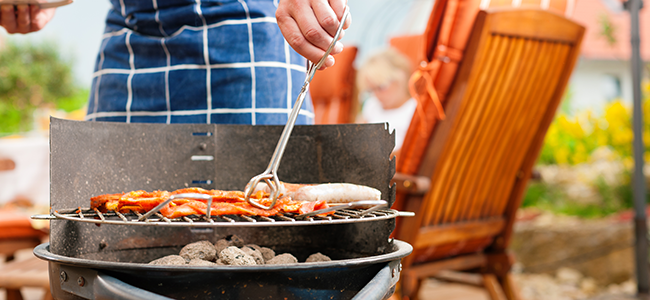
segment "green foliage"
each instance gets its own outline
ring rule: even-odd
[[[601,197],[601,201],[597,203],[580,203],[568,197],[559,187],[543,182],[534,182],[530,183],[524,197],[522,207],[533,207],[559,214],[576,216],[584,218],[600,218],[633,207],[631,191],[631,186],[629,181],[622,185],[618,186],[609,186],[604,180],[600,179],[596,181],[596,189]]]
[[[0,51],[0,134],[15,133],[29,131],[33,124],[33,111],[39,107],[47,107],[61,109],[69,111],[81,108],[86,101],[88,92],[75,86],[72,71],[72,63],[62,57],[54,44],[50,42],[37,44],[8,42]]]
[[[561,190],[551,185],[540,182],[530,182],[527,189],[522,202],[522,207],[544,207],[556,201],[566,197],[561,191]]]
[[[90,90],[86,88],[87,89],[80,89],[75,90],[70,96],[58,99],[57,104],[57,108],[66,112],[71,112],[77,110],[82,107],[87,103],[89,96]]]
[[[612,47],[617,44],[616,32],[617,28],[614,25],[610,18],[605,14],[601,14],[598,20],[600,28],[599,35],[604,38],[609,46]]]

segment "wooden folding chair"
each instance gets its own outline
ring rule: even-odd
[[[42,288],[46,291],[42,299],[47,300],[52,299],[49,288],[49,279],[47,262],[34,257],[19,261],[14,259],[15,253],[19,250],[33,248],[41,243],[42,239],[46,237],[47,233],[43,231],[34,229],[28,217],[12,211],[4,210],[0,210],[0,255],[4,256],[7,261],[5,264],[0,266],[0,289],[5,289],[6,293],[5,299],[10,300],[23,300],[20,288],[27,287],[35,287]],[[0,171],[11,171],[15,169],[15,165],[14,161],[8,158],[0,158]]]
[[[358,107],[355,82],[356,71],[353,64],[357,54],[357,48],[353,46],[345,47],[343,51],[335,56],[336,62],[334,66],[322,71],[316,72],[310,86],[310,94],[314,105],[315,121],[316,124],[335,124],[350,123],[354,122]]]
[[[549,125],[553,118],[579,53],[579,48],[585,28],[557,14],[539,10],[510,10],[481,11],[477,16],[459,71],[443,104],[446,118],[437,123],[427,147],[416,178],[397,174],[398,198],[402,196],[401,209],[416,212],[416,217],[401,220],[394,236],[414,246],[414,253],[403,260],[401,291],[404,299],[416,299],[422,280],[445,270],[468,271],[478,274],[492,299],[519,299],[509,272],[514,260],[507,251],[516,214]],[[430,177],[430,186],[424,195],[418,194],[419,189],[415,179],[423,176]],[[421,125],[412,123],[409,131],[416,133]]]

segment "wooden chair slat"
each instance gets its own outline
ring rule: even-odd
[[[477,117],[481,117],[482,122],[478,127],[473,129],[478,131],[476,142],[476,146],[471,147],[473,152],[470,158],[465,158],[467,171],[464,177],[465,179],[458,189],[462,192],[459,198],[462,204],[461,209],[458,213],[463,214],[471,208],[470,204],[474,206],[486,200],[478,198],[474,195],[481,193],[481,189],[485,188],[480,178],[482,174],[491,173],[486,164],[491,161],[490,156],[494,155],[498,144],[493,141],[497,141],[502,134],[500,128],[506,120],[503,116],[510,107],[509,103],[502,101],[496,101],[504,95],[513,84],[513,79],[518,68],[520,58],[523,50],[523,43],[519,41],[510,39],[512,45],[509,59],[500,72],[506,75],[503,81],[493,87],[491,91],[485,91],[491,95],[488,101],[488,109],[483,113],[479,113]]]
[[[483,172],[483,176],[478,179],[479,188],[477,186],[477,191],[472,195],[473,199],[466,212],[466,219],[472,220],[480,217],[481,208],[489,204],[492,198],[487,199],[487,193],[494,179],[498,175],[487,170]],[[521,69],[525,69],[531,65],[528,60],[533,55],[530,53],[531,47],[529,43],[527,48],[523,49],[525,55],[522,59],[520,63],[522,65]],[[526,71],[521,71],[517,74],[517,78],[522,78],[525,86],[527,77],[522,75],[521,72],[526,73]],[[494,158],[489,160],[486,160],[488,164],[495,162]],[[516,86],[522,86],[521,84]],[[488,169],[492,170],[493,168]]]
[[[546,109],[538,132],[531,143],[531,150],[526,155],[521,168],[524,170],[522,178],[518,178],[514,185],[507,205],[504,214],[508,216],[514,216],[521,203],[522,198],[526,188],[527,180],[530,176],[533,167],[538,157],[541,150],[545,135],[554,117],[557,108],[562,99],[564,91],[564,87],[567,85],[572,72],[567,72],[566,68],[572,68],[576,62],[580,49],[581,37],[573,43],[567,43],[570,45],[568,57],[565,64],[565,68],[562,72],[557,84],[558,88],[552,94],[552,101]],[[493,251],[502,251],[508,247],[512,233],[515,218],[506,218],[507,224],[503,232],[495,238],[496,242],[492,247]]]
[[[457,169],[458,175],[464,182],[469,180],[466,176],[471,175],[466,172],[466,168],[476,162],[476,148],[482,145],[477,145],[483,137],[481,136],[482,132],[476,129],[486,125],[488,122],[485,117],[494,114],[497,108],[491,100],[494,94],[495,88],[500,86],[507,80],[505,68],[508,61],[511,57],[513,49],[510,37],[496,36],[494,37],[502,40],[504,45],[505,51],[503,56],[499,58],[496,65],[489,69],[483,70],[479,69],[478,74],[487,74],[492,78],[494,78],[493,83],[482,90],[477,91],[478,98],[465,101],[469,104],[469,109],[466,114],[466,119],[471,120],[468,126],[452,133],[452,139],[455,136],[472,136],[466,140],[469,142],[461,146],[465,152],[457,154],[453,159],[460,162],[460,167]],[[453,220],[447,219],[444,223],[453,222]],[[455,187],[461,192],[460,187]],[[457,151],[452,151],[452,153],[457,153]]]
[[[438,224],[444,209],[437,205],[441,206],[448,200],[443,196],[439,194],[443,191],[436,190],[431,195],[430,199],[435,206],[430,209],[441,213],[433,217],[433,221],[431,221],[432,218],[425,214],[425,221],[422,223],[431,225]],[[503,45],[498,39],[487,39],[485,47],[486,47],[492,50],[485,53],[487,57],[477,64],[483,63],[488,64],[487,68],[490,68],[496,64],[496,59],[495,59]],[[484,76],[476,80],[478,81],[471,85],[467,85],[474,88],[468,89],[467,93],[471,95],[473,94],[477,94],[477,89],[489,87],[488,77]],[[449,165],[451,161],[442,160],[447,166],[447,167],[442,174],[437,176],[443,178],[450,176],[446,173],[452,169]],[[460,114],[464,113],[464,108],[462,105],[458,110],[459,115]],[[441,156],[445,155],[449,150],[443,150],[443,154]],[[448,131],[452,132],[456,129],[453,128]],[[438,185],[442,188],[442,184]]]
[[[515,137],[509,147],[508,152],[504,157],[507,160],[505,164],[501,160],[501,169],[495,174],[500,174],[503,176],[495,176],[493,177],[489,191],[486,195],[491,195],[490,198],[503,199],[505,196],[497,191],[505,191],[499,187],[510,181],[512,172],[516,172],[516,170],[509,170],[513,163],[517,165],[513,156],[517,153],[517,147],[521,147],[522,143]],[[540,58],[537,64],[533,69],[532,83],[533,85],[532,93],[526,99],[536,99],[536,95],[544,88],[539,82],[544,82],[544,78],[543,74],[550,68],[549,44],[542,43],[540,51],[538,54]],[[537,112],[532,107],[539,101],[527,101],[529,104],[526,111],[524,117],[518,118],[514,121],[524,122],[528,122],[527,117]],[[486,202],[479,217],[487,217],[492,215],[494,208],[491,202]],[[513,125],[513,128],[518,128],[520,125]]]
[[[500,232],[505,224],[505,220],[502,218],[495,218],[486,220],[457,223],[427,227],[420,229],[418,234],[417,241],[414,247],[418,248],[422,248],[446,244],[467,240],[476,239],[488,236],[494,236]]]
[[[496,65],[488,69],[488,74],[497,74],[498,77],[494,80],[494,84],[489,86],[478,94],[481,99],[471,99],[465,102],[472,104],[466,112],[466,119],[471,121],[467,126],[452,133],[452,138],[459,137],[470,137],[464,139],[465,143],[461,144],[458,149],[451,149],[451,157],[443,159],[453,160],[459,163],[454,169],[458,180],[452,189],[451,194],[447,200],[448,204],[446,213],[442,223],[447,223],[456,221],[458,214],[458,210],[454,211],[449,211],[452,209],[457,209],[462,206],[465,199],[456,195],[468,189],[463,188],[463,183],[471,180],[472,172],[465,172],[469,166],[475,165],[475,160],[481,160],[476,156],[485,151],[484,146],[481,144],[484,140],[486,133],[490,134],[490,130],[476,130],[479,128],[484,128],[492,125],[494,120],[498,120],[498,112],[500,103],[494,100],[501,86],[509,81],[511,73],[507,70],[509,61],[513,59],[513,54],[516,50],[510,37],[495,36],[496,39],[502,39],[505,52],[498,60]],[[483,73],[482,70],[477,70],[479,74]],[[486,116],[497,117],[488,119]]]
[[[487,165],[482,177],[477,180],[480,187],[478,192],[474,196],[474,201],[467,211],[467,219],[474,219],[480,217],[480,208],[492,198],[488,198],[488,193],[494,181],[497,176],[502,176],[502,173],[495,171],[498,167],[502,157],[507,157],[506,152],[507,148],[511,147],[512,135],[504,134],[500,134],[496,143],[498,147],[496,150],[496,156],[490,159],[486,159]],[[535,60],[537,58],[535,50],[538,42],[527,40],[519,40],[524,43],[523,50],[524,54],[519,64],[517,72],[515,76],[521,80],[524,84],[515,84],[510,97],[513,99],[520,99],[525,90],[530,88],[533,84],[530,79]],[[503,119],[504,121],[513,116],[519,115],[525,112],[525,101],[512,101],[511,109]]]
[[[538,14],[539,10],[531,9],[523,9],[518,11],[518,14],[503,14],[499,21],[486,24],[490,32],[492,33],[510,36],[520,36],[535,39],[553,42],[561,42],[574,45],[579,43],[584,32],[582,28],[572,21],[562,16],[551,13],[546,15]],[[539,30],[540,23],[544,26],[543,30]],[[505,13],[513,10],[504,9]],[[494,10],[495,14],[501,10]],[[524,23],[520,20],[526,20]]]
[[[527,115],[519,120],[514,127],[521,130],[516,135],[515,141],[517,142],[509,154],[509,159],[502,162],[502,168],[501,172],[505,174],[497,183],[493,192],[500,197],[507,197],[507,194],[514,182],[513,178],[516,177],[523,158],[533,136],[539,126],[539,121],[543,113],[542,108],[548,105],[548,91],[553,88],[550,84],[554,81],[558,67],[558,62],[560,48],[555,43],[548,43],[549,50],[542,53],[545,59],[541,64],[545,67],[540,70],[540,80],[537,84],[538,86],[535,93],[531,95],[531,100]],[[497,213],[499,206],[493,206],[487,213],[488,216]]]
[[[444,159],[452,159],[459,162],[458,166],[455,170],[459,180],[454,187],[451,203],[460,202],[454,207],[458,209],[464,199],[458,193],[463,193],[463,183],[470,181],[471,173],[467,173],[467,168],[477,162],[476,152],[476,148],[481,146],[480,143],[483,138],[480,131],[475,129],[485,125],[486,121],[484,116],[494,114],[494,102],[489,101],[495,87],[500,85],[506,80],[505,73],[503,69],[508,60],[513,49],[510,42],[509,38],[504,37],[503,40],[506,50],[504,56],[499,60],[497,65],[489,72],[497,76],[493,85],[489,86],[480,93],[482,99],[477,99],[473,101],[466,101],[470,104],[467,111],[466,118],[473,121],[466,127],[452,133],[452,138],[463,136],[471,136],[471,138],[466,139],[467,143],[461,146],[463,148],[451,151],[451,156]],[[456,221],[448,214],[442,223],[447,223]],[[462,150],[463,154],[458,152]]]
[[[444,214],[447,210],[448,197],[450,185],[457,178],[453,176],[458,166],[459,161],[453,160],[442,159],[442,157],[449,157],[449,153],[457,149],[461,149],[461,153],[466,151],[468,142],[473,136],[454,136],[448,147],[444,149],[440,159],[442,162],[440,174],[434,174],[432,177],[432,182],[440,180],[440,183],[436,184],[432,193],[424,198],[437,199],[444,204],[444,208],[438,209],[430,207],[424,211],[425,224],[433,225],[441,223]],[[507,45],[502,37],[495,37],[493,42],[489,44],[492,51],[487,51],[486,69],[496,71],[498,65],[505,55],[507,49]],[[468,98],[485,96],[479,92],[494,84],[496,78],[487,74],[480,74],[479,81],[473,91],[469,91],[470,95]],[[454,127],[452,127],[451,132],[456,132],[467,126],[471,126],[476,120],[469,118],[464,118]],[[465,101],[461,105],[459,112],[462,115],[468,114],[467,110],[473,109],[472,107],[468,108]]]
[[[557,84],[557,80],[548,80],[546,86],[547,90],[543,90],[536,102],[535,110],[538,114],[531,116],[532,123],[536,126],[521,126],[527,131],[523,133],[522,144],[527,146],[529,148],[534,137],[539,128],[546,109],[550,105],[551,99],[551,94],[556,88]],[[551,63],[552,67],[548,74],[549,78],[558,78],[562,69],[562,65],[567,61],[569,51],[569,47],[559,44],[554,47],[556,52]],[[516,153],[512,163],[517,163],[516,167],[511,168],[509,175],[516,176],[517,172],[521,173],[520,167],[527,151],[520,151]],[[515,182],[514,180],[506,181],[505,180],[501,183],[506,187],[501,189],[501,194],[506,198]],[[507,204],[507,202],[495,208],[492,212],[492,214],[502,214]],[[523,174],[518,175],[523,177]]]

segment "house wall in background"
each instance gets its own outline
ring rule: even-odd
[[[572,111],[584,109],[589,109],[599,112],[605,104],[613,100],[620,99],[631,105],[632,101],[632,81],[629,62],[625,60],[605,60],[587,59],[583,57],[579,59],[569,83],[569,91],[571,99],[570,107]]]

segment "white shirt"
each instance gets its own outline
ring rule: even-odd
[[[372,96],[364,102],[362,113],[363,118],[369,123],[378,123],[389,122],[389,128],[393,128],[395,131],[395,150],[400,149],[402,145],[413,115],[417,106],[416,100],[412,98],[408,100],[403,105],[398,108],[385,110],[382,106],[380,101],[376,97]]]

